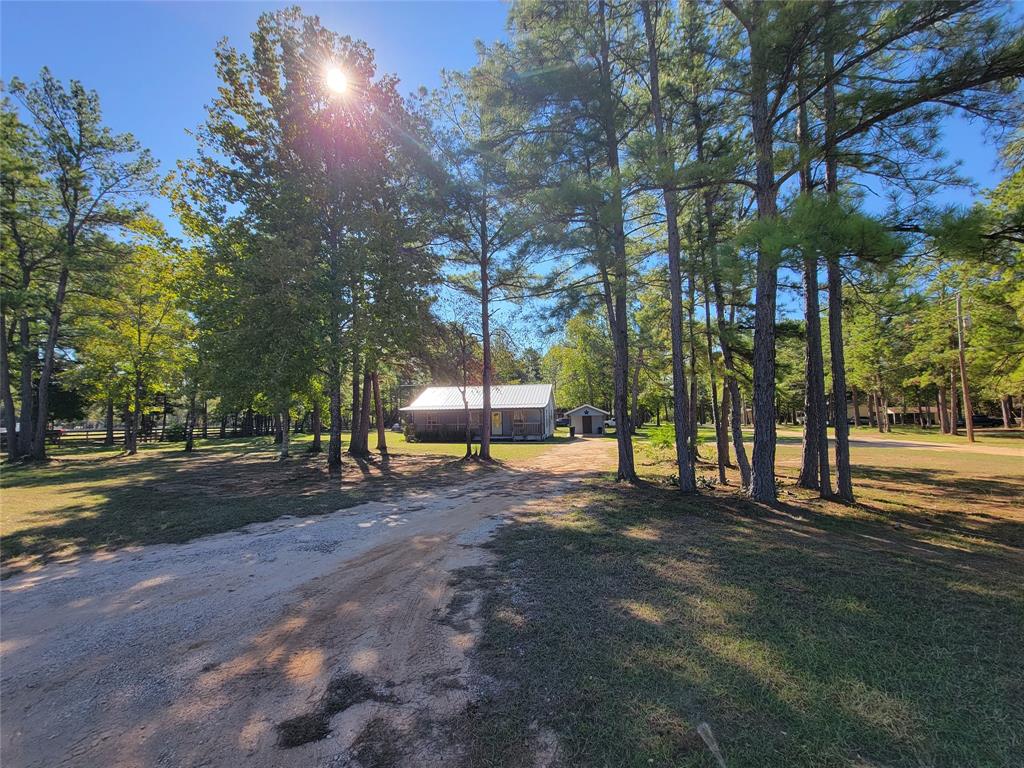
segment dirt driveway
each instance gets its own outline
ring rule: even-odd
[[[68,565],[54,565],[4,582],[0,681],[3,709],[0,748],[5,766],[274,766],[441,765],[450,762],[443,719],[463,709],[469,699],[467,653],[475,641],[474,605],[453,603],[452,571],[487,558],[480,546],[503,521],[534,504],[550,501],[613,463],[614,444],[599,438],[573,441],[516,468],[488,471],[458,487],[407,494],[390,502],[375,502],[317,517],[288,517],[181,545],[160,545],[96,555]]]

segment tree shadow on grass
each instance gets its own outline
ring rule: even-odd
[[[105,459],[48,464],[4,473],[5,505],[13,515],[19,503],[39,504],[39,494],[47,494],[46,502],[53,504],[39,524],[6,533],[0,545],[6,576],[49,559],[93,550],[156,543],[177,543],[285,515],[309,515],[322,514],[411,489],[431,488],[456,481],[472,469],[448,457],[415,455],[344,462],[340,480],[328,476],[325,457],[301,452],[281,463],[270,450],[254,450],[241,455],[224,452],[171,453],[166,451],[113,462]]]
[[[899,531],[873,518],[839,517],[791,503],[768,508],[734,497],[680,498],[677,492],[653,486],[638,490],[609,486],[596,488],[580,509],[542,516],[499,533],[483,614],[484,630],[477,657],[478,671],[493,681],[489,694],[453,728],[467,745],[470,765],[528,765],[533,756],[528,746],[540,727],[558,733],[562,765],[714,766],[695,728],[702,722],[710,723],[730,767],[849,765],[1009,765],[1024,733],[1015,639],[1024,631],[1021,551],[998,525],[988,534],[1008,547],[995,568],[991,553],[944,550],[913,530]]]

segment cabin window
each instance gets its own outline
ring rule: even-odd
[[[427,413],[425,419],[425,425],[427,430],[436,430],[440,428],[440,421],[439,416],[435,413]]]

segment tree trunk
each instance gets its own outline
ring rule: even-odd
[[[631,427],[634,434],[639,422],[639,384],[642,356],[642,349],[638,355],[632,374],[631,393]]]
[[[959,434],[958,429],[959,414],[958,411],[959,404],[958,399],[956,375],[955,369],[950,369],[950,434],[955,436]]]
[[[633,483],[640,481],[635,470],[630,419],[627,400],[628,394],[628,275],[621,174],[619,154],[619,137],[611,86],[612,82],[610,48],[606,25],[606,0],[599,0],[597,5],[600,24],[600,107],[604,143],[611,180],[610,193],[614,282],[612,286],[610,319],[612,327],[614,358],[614,412],[618,453],[617,479]]]
[[[1002,412],[1003,428],[1006,430],[1010,430],[1012,418],[1011,413],[1010,395],[1005,395],[1000,398],[1001,412]]]
[[[731,403],[731,396],[724,380],[721,392],[721,403],[720,410],[722,426],[722,435],[723,445],[722,452],[727,467],[735,467],[731,460],[729,452],[729,426],[732,412]]]
[[[854,500],[849,445],[849,428],[847,419],[845,354],[842,325],[842,279],[840,255],[836,250],[830,250],[827,255],[829,342],[831,357],[832,389],[837,485],[836,494],[841,499],[850,503]],[[834,144],[836,133],[836,106],[833,76],[834,66],[834,54],[830,46],[825,50],[824,60],[827,83],[823,93],[825,105],[825,142],[826,194],[831,201],[838,202],[838,164]]]
[[[379,453],[385,456],[388,454],[386,439],[386,427],[384,421],[384,415],[383,404],[380,397],[379,376],[378,371],[373,371],[371,377],[373,400],[375,411],[375,417],[377,424],[377,449]]]
[[[941,431],[944,434],[951,434],[949,423],[949,411],[947,406],[944,386],[940,384],[937,388],[937,405]]]
[[[204,397],[202,408],[202,419],[201,438],[205,440],[208,439],[208,402]]]
[[[132,427],[131,436],[128,448],[129,455],[136,455],[138,448],[138,440],[141,427],[141,396],[142,388],[141,375],[136,372],[134,391],[134,408],[132,414]]]
[[[360,456],[369,456],[368,440],[370,421],[370,414],[372,387],[369,366],[365,366],[363,377],[358,427],[359,435],[359,442],[355,451],[349,451]]]
[[[710,252],[712,284],[715,296],[715,309],[720,345],[723,356],[723,362],[726,372],[724,384],[730,400],[730,418],[727,420],[731,428],[733,446],[741,478],[741,488],[745,491],[750,488],[751,471],[743,439],[742,428],[745,415],[737,378],[734,358],[728,335],[727,321],[725,314],[725,300],[722,288],[717,253],[713,247]],[[709,196],[704,203],[707,211],[710,207],[711,201]]]
[[[801,468],[797,484],[804,488],[818,490],[822,498],[831,497],[831,484],[827,433],[828,419],[826,408],[824,365],[821,338],[817,251],[808,247],[803,254],[806,335],[805,354],[805,384],[804,417]],[[812,192],[810,157],[810,141],[803,75],[803,63],[801,60],[798,78],[798,93],[801,103],[798,112],[798,130],[800,159],[800,188],[803,195],[810,196]]]
[[[19,431],[17,435],[20,456],[31,456],[34,433],[34,420],[35,394],[33,384],[33,375],[38,359],[37,349],[31,340],[29,321],[27,317],[21,317],[19,321],[19,341],[21,349],[20,384],[21,411]]]
[[[969,388],[965,352],[964,326],[961,295],[959,292],[956,297],[958,356],[964,411],[964,416],[968,442],[975,443],[973,420],[973,408]]]
[[[280,425],[281,439],[279,453],[279,460],[283,460],[289,458],[290,452],[291,426],[290,411],[286,408],[277,416],[277,420]]]
[[[321,408],[319,396],[314,396],[312,410],[310,421],[310,426],[313,436],[309,451],[312,453],[320,453],[322,450],[322,437]]]
[[[716,437],[716,448],[719,483],[723,485],[727,484],[726,468],[729,460],[728,447],[728,436],[722,413],[727,409],[719,410],[717,379],[715,371],[711,325],[709,288],[708,281],[705,275],[704,292],[705,332],[708,361],[711,408]]]
[[[340,476],[342,469],[341,410],[341,372],[340,363],[336,360],[330,360],[328,368],[329,407],[330,425],[328,451],[328,471],[331,476]]]
[[[774,472],[776,445],[775,381],[776,373],[775,327],[778,257],[774,248],[760,242],[757,249],[753,360],[753,419],[754,423],[752,473],[750,495],[757,501],[774,502],[777,497]],[[767,76],[769,70],[767,43],[760,29],[755,27],[749,33],[750,81],[750,114],[754,153],[755,177],[755,195],[758,219],[766,223],[777,218],[777,194],[774,167],[773,128],[769,113]]]
[[[491,355],[490,320],[489,245],[486,227],[486,205],[482,208],[480,280],[481,288],[481,331],[482,353],[482,401],[479,458],[485,461],[491,461],[491,413],[492,362]]]
[[[851,393],[854,416],[854,426],[859,428],[860,422],[860,410],[859,395],[857,390],[855,387],[851,387]]]
[[[104,446],[114,446],[114,405],[113,396],[107,398],[105,412],[105,433]]]
[[[228,417],[226,413],[221,415],[219,430],[219,439],[225,439],[227,435],[227,423]]]
[[[55,353],[64,301],[66,294],[69,276],[69,271],[66,266],[61,269],[58,279],[57,288],[48,328],[48,332],[44,350],[43,363],[38,386],[37,399],[37,407],[32,448],[32,457],[37,460],[46,459],[46,432],[49,415],[48,406],[48,391],[55,367]]]
[[[13,462],[20,456],[17,429],[17,418],[11,386],[9,358],[9,349],[5,315],[0,309],[0,388],[2,392],[4,409],[8,459]]]
[[[192,452],[194,447],[194,438],[195,426],[197,421],[196,406],[196,395],[191,394],[188,410],[186,416],[186,438],[184,450],[187,453]]]
[[[351,393],[352,391],[350,440],[348,451],[350,455],[361,455],[361,448],[360,430],[361,424],[361,402],[360,375],[361,371],[358,356],[354,351],[353,356]]]
[[[128,451],[131,445],[131,437],[134,426],[131,410],[131,398],[129,394],[125,399],[123,414],[124,431],[123,442],[124,451]]]

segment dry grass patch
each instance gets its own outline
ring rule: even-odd
[[[1024,636],[1024,474],[1015,458],[877,448],[853,450],[859,504],[848,506],[822,501],[793,486],[799,449],[784,444],[779,451],[783,498],[775,508],[753,504],[726,487],[687,500],[657,480],[672,473],[671,464],[645,448],[640,461],[655,483],[638,489],[604,483],[500,532],[494,546],[497,562],[484,583],[483,635],[476,659],[477,671],[492,684],[462,725],[469,766],[529,766],[534,735],[551,728],[558,736],[560,766],[691,767],[716,765],[697,727],[707,722],[730,767],[913,766],[1000,768],[1016,764],[1024,738],[1024,684],[1020,675],[1020,637]],[[701,475],[715,475],[714,465],[701,465]]]

